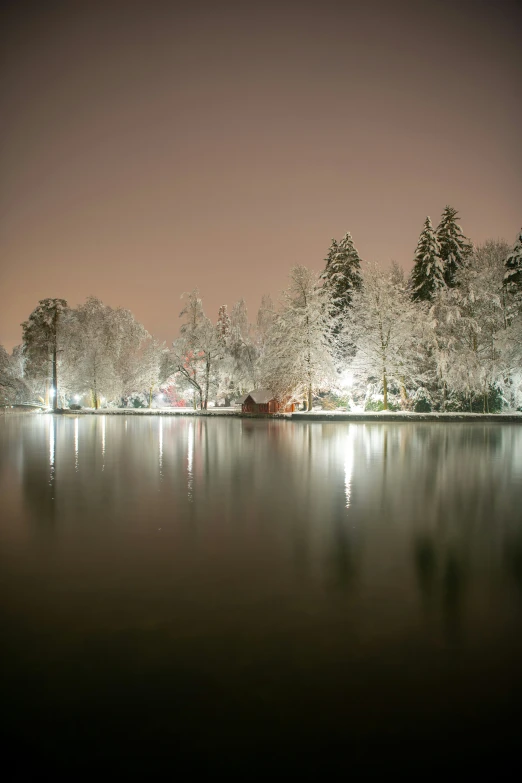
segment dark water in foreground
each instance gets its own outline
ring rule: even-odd
[[[101,773],[115,763],[121,774],[166,765],[173,775],[183,769],[235,770],[246,779],[262,769],[331,772],[335,769],[372,768],[376,763],[409,762],[423,773],[435,765],[492,761],[498,771],[512,756],[521,736],[522,586],[522,426],[503,424],[404,424],[292,423],[261,420],[93,417],[7,416],[0,420],[0,609],[3,754],[15,756],[19,770],[58,768],[70,777],[90,764]]]

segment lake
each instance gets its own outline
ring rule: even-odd
[[[515,752],[521,735],[522,587],[522,425],[501,423],[398,423],[296,422],[224,418],[7,415],[0,418],[0,615],[2,638],[2,736],[21,773],[30,769],[69,771],[91,763],[102,772],[114,765],[122,774],[169,765],[173,775],[189,764],[194,771],[236,771],[248,779],[258,770],[331,772],[391,763],[425,765],[492,761],[498,770]]]

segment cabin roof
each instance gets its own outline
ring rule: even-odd
[[[274,399],[274,394],[268,389],[262,389],[264,388],[251,391],[247,396],[246,394],[245,400],[249,397],[257,404],[265,404],[269,402]]]

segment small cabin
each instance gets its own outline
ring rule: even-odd
[[[257,389],[246,395],[242,402],[242,413],[262,413],[269,414],[294,412],[295,406],[294,402],[285,401],[281,402],[276,399],[271,391],[267,389]]]

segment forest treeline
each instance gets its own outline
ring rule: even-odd
[[[243,298],[231,307],[221,305],[215,323],[206,314],[197,288],[183,296],[179,337],[169,346],[154,339],[127,309],[110,307],[93,296],[74,309],[63,299],[42,299],[23,325],[23,342],[9,354],[0,346],[0,405],[41,400],[56,408],[69,407],[194,405],[203,409],[212,404],[225,405],[254,388],[269,388],[277,398],[298,401],[309,409],[317,403],[328,409],[343,407],[353,410],[450,410],[493,411],[522,409],[522,229],[514,245],[493,239],[476,246],[463,234],[456,210],[447,206],[436,228],[427,216],[419,238],[410,276],[395,262],[388,268],[362,261],[350,233],[331,242],[321,274],[300,265],[291,269],[289,283],[276,303],[266,294],[254,320],[250,319]]]

